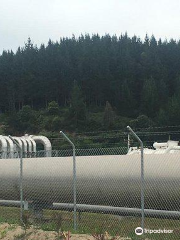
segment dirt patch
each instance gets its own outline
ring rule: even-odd
[[[4,223],[0,225],[0,239],[5,240],[55,240],[59,239],[57,233],[53,231],[45,231],[31,227],[25,232],[25,230],[20,226],[15,225],[11,225],[7,223]],[[64,237],[63,239],[63,235],[61,239],[68,240],[68,239],[73,240],[94,240],[99,238],[97,238],[87,234],[73,234],[69,233],[69,239],[68,237],[68,233],[64,233]],[[106,236],[104,240],[108,240],[113,238],[109,236]],[[127,238],[123,238],[119,237],[115,239],[118,240],[120,240],[127,239]],[[130,238],[128,238],[130,240],[132,239]]]

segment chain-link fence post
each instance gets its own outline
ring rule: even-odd
[[[141,210],[142,216],[141,223],[141,227],[143,230],[144,233],[144,158],[143,143],[139,137],[137,135],[131,128],[130,126],[127,126],[127,128],[138,141],[140,143],[141,149]]]
[[[60,134],[62,134],[67,141],[72,145],[73,151],[73,194],[74,206],[73,219],[74,229],[76,232],[77,228],[77,221],[76,206],[76,161],[75,150],[75,146],[73,142],[66,136],[66,134],[61,131],[60,130]]]
[[[9,137],[18,148],[19,149],[20,157],[19,155],[20,159],[20,220],[23,224],[23,161],[22,154],[23,156],[22,148],[18,142],[9,135]]]
[[[130,148],[130,134],[128,132],[128,152]]]

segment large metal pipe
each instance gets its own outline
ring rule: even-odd
[[[20,138],[18,137],[11,137],[15,140],[16,140],[18,144],[21,148],[22,149],[23,148],[23,144]],[[20,155],[18,154],[19,148],[18,150],[15,144],[14,145],[14,157],[18,157]],[[12,140],[12,139],[11,138],[11,140]],[[16,154],[16,155],[15,156],[15,154]]]
[[[21,138],[24,139],[27,143],[27,149],[28,155],[30,158],[33,150],[33,146],[31,141],[28,135],[26,134]]]
[[[7,136],[3,136],[3,137],[7,142],[8,150],[9,158],[14,158],[14,145],[12,140]]]
[[[91,205],[81,204],[77,204],[77,211],[80,212],[92,212],[97,213],[110,214],[122,216],[130,216],[141,217],[142,215],[142,211],[141,209],[133,208],[117,207],[107,206]],[[171,219],[175,219],[179,220],[180,218],[180,212],[178,211],[170,211],[160,210],[148,209],[144,209],[144,211],[145,217],[158,218]],[[53,203],[53,209],[62,210],[69,210],[73,211],[73,204],[63,203]]]
[[[25,157],[27,157],[27,144],[26,140],[22,137],[20,137],[20,139],[22,142],[22,148],[24,156]]]
[[[1,158],[7,158],[7,155],[8,147],[6,139],[1,135],[0,136],[1,151],[2,153]]]
[[[141,209],[134,208],[114,207],[110,206],[92,205],[80,204],[76,205],[78,213],[79,212],[90,212],[97,213],[110,214],[122,216],[130,216],[141,217]],[[169,219],[175,219],[179,220],[180,218],[180,212],[178,211],[170,211],[160,210],[148,209],[144,209],[145,216],[148,217],[154,218]],[[66,203],[53,203],[51,209],[56,210],[60,210],[73,211],[74,209],[74,204]],[[19,201],[5,200],[0,200],[0,206],[15,207],[20,207],[21,202]],[[46,206],[43,207],[46,208]]]
[[[35,153],[36,151],[36,143],[32,138],[30,135],[29,138],[32,144],[32,152]]]
[[[43,145],[44,146],[45,154],[46,157],[51,157],[52,147],[51,143],[47,137],[43,136],[35,136],[31,135],[31,138],[37,143],[39,143]]]
[[[76,160],[77,172],[77,204],[100,205],[107,205],[130,208],[141,208],[140,172],[140,159],[139,155],[110,155],[106,156],[77,156]],[[23,180],[23,187],[24,199],[29,200],[69,203],[73,203],[73,186],[72,157],[55,157],[53,158],[28,158],[24,159]],[[153,209],[175,211],[179,211],[180,207],[179,201],[180,199],[180,162],[178,154],[159,154],[154,155],[145,155],[145,206],[146,209]],[[0,199],[11,200],[19,200],[19,159],[0,159]]]

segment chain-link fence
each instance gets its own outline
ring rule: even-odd
[[[141,226],[142,208],[141,195],[141,158],[139,153],[127,154],[129,148],[125,147],[111,147],[107,148],[76,149],[76,190],[77,232],[81,234],[88,234],[96,239],[105,239],[109,234],[109,239],[119,239],[118,237],[129,239],[179,239],[180,233],[180,167],[179,154],[144,154],[144,176],[145,180],[144,189],[145,224],[144,226],[145,234],[141,235],[135,235],[135,229]],[[73,215],[74,208],[73,181],[73,168],[72,149],[64,150],[53,150],[51,154],[52,158],[46,157],[46,151],[37,151],[35,155],[23,159],[23,220],[25,228],[32,225],[40,228],[44,230],[59,232],[68,231],[74,232]],[[15,223],[20,224],[20,162],[18,157],[13,159],[0,159],[0,218],[1,222]]]

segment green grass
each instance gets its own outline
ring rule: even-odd
[[[20,224],[20,210],[19,208],[9,207],[0,207],[0,223],[4,222],[8,222],[10,224]]]
[[[128,237],[134,240],[141,239],[176,240],[180,239],[180,221],[178,220],[159,219],[151,218],[145,218],[145,229],[170,229],[175,231],[171,234],[146,234],[143,236],[137,236],[134,231],[137,226],[138,228],[141,224],[141,219],[133,217],[126,217],[118,218],[118,216],[104,214],[88,213],[81,213],[80,216],[78,214],[78,228],[77,233],[90,234],[99,233],[103,233],[106,231],[113,236],[118,235],[122,237]],[[64,231],[70,231],[73,233],[75,233],[73,229],[73,213],[71,212],[62,211],[44,210],[44,217],[43,221],[39,221],[37,222],[33,221],[32,214],[30,220],[32,224],[46,231],[57,231],[57,223],[54,217],[57,213],[61,215],[63,220],[62,222],[61,229]],[[0,222],[7,222],[11,224],[20,224],[19,218],[20,216],[20,209],[11,207],[0,207]]]

